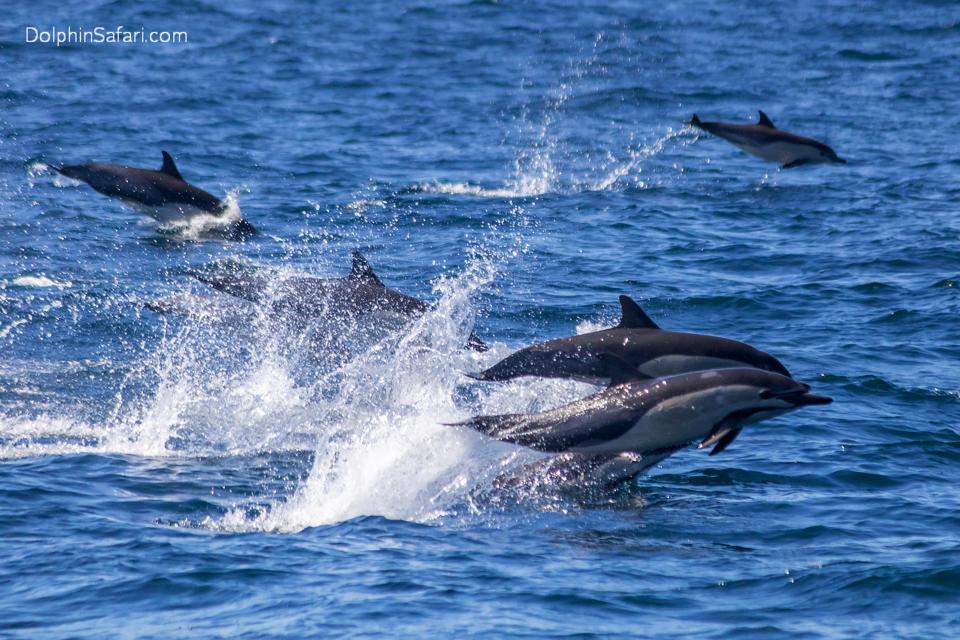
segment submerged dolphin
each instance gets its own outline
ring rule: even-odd
[[[228,294],[256,303],[270,303],[277,311],[299,317],[347,316],[357,318],[373,315],[382,320],[398,320],[402,322],[422,316],[430,309],[429,305],[418,299],[390,289],[379,279],[366,259],[358,250],[352,253],[352,267],[349,276],[339,278],[293,277],[277,283],[260,276],[211,276],[198,273],[191,274],[198,280]],[[480,338],[471,333],[467,344],[473,350],[486,351],[488,347]]]
[[[180,173],[169,153],[162,151],[163,163],[159,170],[135,168],[122,165],[103,163],[51,166],[59,173],[70,178],[85,182],[98,192],[117,199],[161,222],[180,220],[199,214],[218,216],[225,212],[226,206],[224,202],[207,192],[186,182]],[[235,226],[244,233],[251,233],[255,230],[250,223],[242,219],[236,222]]]
[[[764,112],[759,111],[759,121],[755,124],[746,125],[718,122],[702,122],[695,113],[688,124],[699,128],[723,139],[751,154],[767,161],[779,163],[783,169],[792,168],[807,164],[832,163],[847,163],[827,145],[815,140],[778,129]]]
[[[790,376],[788,370],[773,356],[741,342],[718,337],[662,330],[630,297],[621,294],[622,319],[616,327],[580,335],[552,340],[522,349],[482,372],[470,376],[480,380],[501,381],[523,376],[570,378],[592,383],[602,383],[608,378],[602,356],[611,355],[623,360],[637,371],[638,376],[652,378],[700,370],[734,367],[752,367]]]
[[[614,384],[599,393],[555,409],[533,414],[512,414],[476,417],[450,426],[466,426],[500,440],[546,452],[581,454],[586,465],[607,465],[620,479],[635,475],[698,439],[700,448],[715,445],[710,455],[720,453],[739,435],[745,423],[759,421],[808,405],[830,404],[832,398],[811,394],[809,386],[780,374],[748,368],[721,369],[682,374],[650,381],[637,380],[632,367],[610,356],[603,356]]]

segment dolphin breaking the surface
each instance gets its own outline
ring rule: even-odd
[[[766,161],[779,163],[783,169],[787,169],[809,164],[836,163],[846,163],[831,147],[814,139],[797,135],[777,128],[764,112],[760,110],[758,123],[752,124],[739,124],[719,122],[703,122],[695,113],[688,124],[720,137],[745,151]]]
[[[163,223],[184,220],[199,214],[218,216],[224,213],[227,207],[225,203],[211,194],[185,181],[169,152],[162,151],[163,162],[161,168],[157,170],[130,167],[116,164],[102,163],[50,166],[59,173],[67,177],[85,182],[99,193],[118,199],[129,206]],[[255,232],[254,227],[243,218],[233,223],[237,230],[247,234]]]
[[[580,335],[556,339],[524,348],[478,374],[468,374],[477,379],[489,381],[503,381],[523,376],[569,378],[596,384],[605,383],[608,378],[603,356],[610,355],[623,360],[636,371],[638,377],[654,378],[700,370],[735,367],[752,367],[789,376],[789,371],[773,356],[744,343],[720,337],[662,330],[629,296],[621,295],[619,299],[622,311],[621,321],[616,327]]]
[[[276,311],[285,315],[303,318],[331,317],[375,320],[377,324],[403,323],[421,316],[430,310],[430,305],[418,299],[388,288],[375,273],[366,258],[358,251],[353,251],[351,272],[344,278],[321,278],[305,276],[292,277],[278,282],[260,275],[234,275],[214,276],[195,272],[191,274],[198,280],[218,290],[254,303],[267,303]],[[471,333],[466,346],[476,351],[486,351],[488,347],[480,338]]]
[[[499,440],[546,452],[566,454],[565,465],[575,460],[568,454],[578,454],[583,465],[594,468],[603,467],[608,479],[624,480],[634,476],[693,442],[700,440],[699,448],[713,446],[711,456],[721,452],[735,440],[746,423],[770,418],[807,405],[830,404],[832,398],[811,394],[809,386],[781,374],[749,368],[736,368],[702,371],[661,378],[653,381],[638,379],[633,367],[612,356],[603,356],[613,384],[603,391],[555,409],[533,414],[508,414],[476,417],[450,426],[466,426]]]

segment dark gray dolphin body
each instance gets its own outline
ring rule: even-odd
[[[689,124],[724,139],[745,151],[766,161],[779,163],[782,168],[792,168],[808,164],[833,163],[847,163],[828,146],[811,138],[801,136],[778,129],[764,113],[760,110],[758,123],[745,125],[720,122],[702,122],[695,113]]]
[[[570,378],[592,383],[604,383],[607,378],[602,356],[609,355],[619,358],[635,369],[638,375],[653,378],[700,370],[735,367],[753,367],[789,376],[787,369],[773,356],[741,342],[713,336],[661,330],[631,298],[621,295],[622,319],[617,327],[585,334],[552,340],[521,349],[493,366],[471,377],[482,380],[501,381],[523,376]]]
[[[453,426],[467,426],[499,440],[547,452],[580,454],[587,465],[608,465],[608,473],[624,478],[634,475],[699,439],[701,448],[714,445],[711,455],[721,452],[738,436],[745,423],[758,421],[808,405],[830,404],[831,398],[811,394],[809,386],[780,374],[749,368],[722,369],[689,373],[649,381],[636,379],[632,367],[612,357],[604,356],[615,384],[599,393],[555,409],[534,414],[511,414],[477,417]]]
[[[162,222],[186,218],[201,213],[217,216],[225,212],[226,207],[224,202],[207,192],[186,182],[180,173],[169,153],[162,151],[163,163],[159,170],[144,169],[106,163],[53,166],[56,171],[67,177],[85,182],[99,193],[116,198],[128,205]],[[241,219],[234,224],[244,232],[253,232],[255,228],[248,222]]]
[[[191,274],[200,281],[228,294],[256,303],[269,303],[276,312],[289,316],[310,317],[330,316],[355,318],[372,316],[404,322],[421,316],[431,308],[427,303],[386,287],[373,270],[369,263],[358,251],[353,251],[352,270],[348,276],[339,278],[293,277],[278,283],[260,276],[211,276],[197,273]],[[471,333],[467,346],[478,351],[485,351],[488,346],[479,338]]]

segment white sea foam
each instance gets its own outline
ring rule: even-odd
[[[58,281],[41,274],[35,275],[21,276],[14,279],[11,283],[13,286],[26,287],[32,287],[43,288],[54,287],[60,289],[70,288],[73,284],[68,281]]]
[[[225,206],[223,212],[219,214],[197,213],[184,218],[175,219],[163,223],[159,226],[163,231],[171,232],[185,240],[197,240],[208,234],[220,232],[231,227],[242,219],[242,214],[239,203],[238,196],[242,188],[238,187],[228,191],[223,200]]]
[[[488,188],[466,182],[448,182],[436,181],[416,185],[416,190],[428,193],[437,193],[441,194],[474,196],[484,198],[501,198],[506,199],[527,197],[540,195],[547,192],[543,186],[532,182],[513,187]]]

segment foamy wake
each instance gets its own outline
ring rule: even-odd
[[[415,190],[426,193],[473,196],[483,198],[501,198],[506,199],[528,197],[540,195],[547,192],[541,187],[524,185],[518,188],[510,187],[490,188],[466,182],[450,182],[434,181],[436,182],[421,183],[414,186]]]
[[[628,149],[625,159],[620,160],[612,156],[610,166],[606,168],[606,174],[599,179],[588,184],[588,189],[594,191],[604,191],[610,189],[640,169],[644,160],[663,153],[673,141],[680,139],[682,146],[686,146],[696,141],[697,135],[691,136],[692,128],[684,127],[678,130],[667,129],[666,133],[658,138],[652,143],[635,146]],[[646,188],[646,183],[641,180],[635,184],[641,188]]]
[[[73,284],[68,281],[59,281],[42,274],[36,275],[27,275],[18,277],[10,281],[10,285],[17,287],[52,288],[63,289],[70,288]]]
[[[608,160],[597,167],[587,170],[559,167],[553,157],[557,154],[556,145],[539,142],[537,146],[520,154],[515,162],[514,177],[503,187],[487,187],[468,182],[453,182],[435,181],[416,184],[413,188],[419,192],[503,199],[536,197],[550,193],[573,193],[587,191],[604,191],[622,187],[626,182],[638,188],[647,188],[647,182],[639,178],[644,161],[664,153],[677,145],[686,146],[696,141],[698,135],[689,126],[676,130],[669,128],[651,143],[632,145],[619,157],[612,153],[608,153]]]

